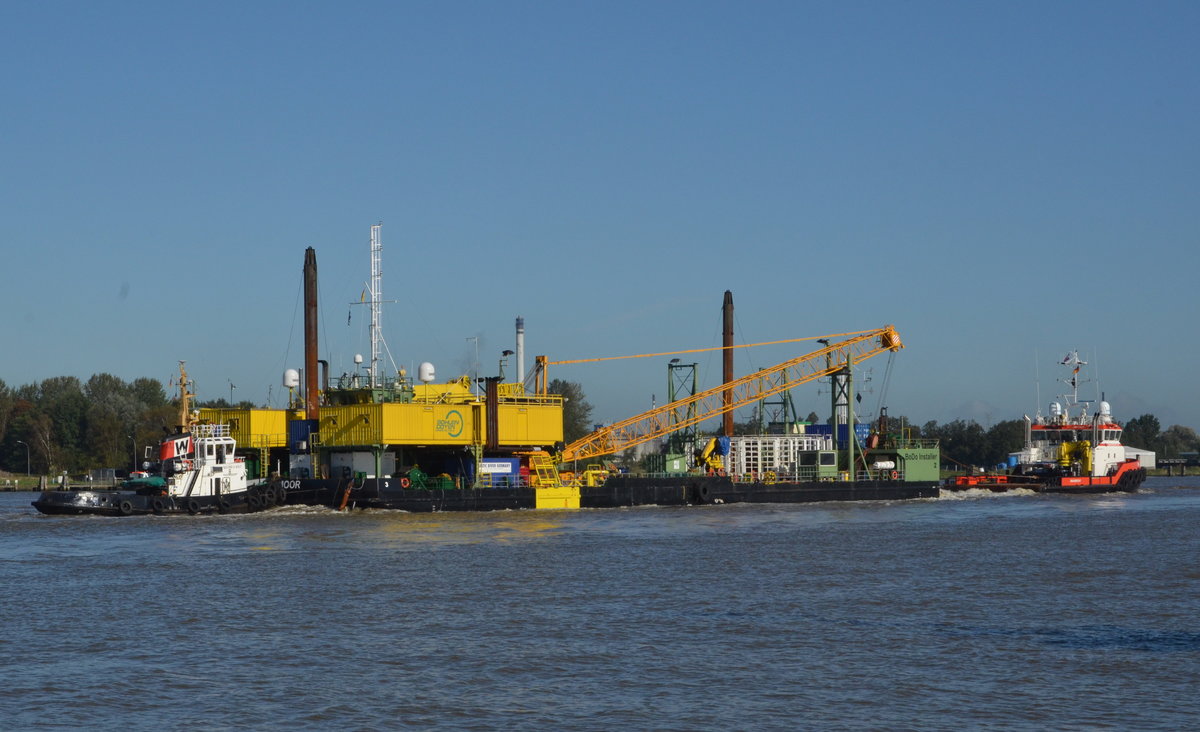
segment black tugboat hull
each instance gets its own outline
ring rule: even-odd
[[[270,490],[256,489],[233,494],[185,498],[166,496],[150,496],[129,491],[73,490],[44,491],[31,505],[41,513],[51,515],[85,515],[114,516],[231,513],[249,513],[282,504],[280,496]]]

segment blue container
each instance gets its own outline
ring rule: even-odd
[[[870,423],[859,423],[854,426],[854,433],[859,443],[865,442],[869,436],[871,428]],[[849,433],[847,425],[839,425],[837,434],[838,444],[843,445],[847,442]],[[831,434],[827,432],[823,434]]]
[[[311,434],[319,430],[319,422],[316,420],[293,420],[288,423],[288,443],[289,451],[294,454],[304,452]]]

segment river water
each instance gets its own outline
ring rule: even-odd
[[[39,516],[29,506],[32,494],[0,494],[0,729],[271,729],[785,730],[798,729],[1183,729],[1199,725],[1200,478],[1151,478],[1136,496],[973,495],[914,501],[425,515],[288,508],[241,516],[95,518]]]

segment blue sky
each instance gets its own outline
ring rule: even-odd
[[[895,360],[887,396],[889,411],[920,421],[972,417],[986,423],[1032,413],[1058,390],[1054,365],[1068,349],[1081,349],[1119,419],[1152,411],[1165,424],[1200,426],[1200,394],[1194,385],[1200,172],[1200,5],[1193,3],[1030,2],[234,3],[43,2],[0,5],[3,113],[0,117],[1,377],[12,387],[63,374],[169,377],[184,358],[203,396],[280,402],[282,369],[301,366],[299,282],[305,246],[318,250],[323,347],[335,373],[351,370],[354,352],[369,353],[364,309],[347,314],[369,276],[369,227],[384,223],[385,336],[398,364],[432,361],[443,378],[471,367],[476,336],[486,371],[512,343],[515,316],[526,318],[528,352],[557,360],[719,346],[721,294],[733,290],[740,343],[896,326],[908,347]],[[601,421],[629,417],[666,393],[665,358],[557,368],[551,375],[581,382]],[[797,350],[779,347],[737,354],[738,373],[785,360]],[[827,395],[803,386],[794,394],[799,410],[824,412]],[[877,409],[886,359],[876,358],[864,405]],[[697,357],[705,387],[720,379],[719,357]]]

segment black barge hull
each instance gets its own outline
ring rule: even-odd
[[[324,506],[336,508],[387,509],[414,512],[457,511],[483,511],[529,509],[536,508],[536,493],[532,487],[475,489],[430,489],[402,487],[398,478],[356,480],[346,479],[283,479],[276,484],[285,493],[287,506]]]
[[[610,477],[602,487],[581,488],[581,506],[600,508],[648,505],[703,505],[733,503],[801,503],[835,501],[901,500],[939,497],[939,485],[935,482],[860,481],[819,481],[766,483],[758,482],[735,482],[727,477],[647,477],[618,475]]]
[[[691,476],[671,477],[646,477],[612,475],[602,486],[580,487],[579,502],[580,508],[608,508],[638,506],[685,506],[736,503],[799,503],[837,501],[902,500],[938,497],[940,484],[934,482],[901,482],[879,481],[840,482],[825,481],[761,483],[735,482],[726,477]],[[338,508],[388,509],[414,512],[511,510],[536,508],[536,490],[530,487],[470,489],[424,489],[401,486],[399,480],[392,478],[354,481],[346,479],[285,479],[276,484],[286,493],[288,505],[317,505]]]

